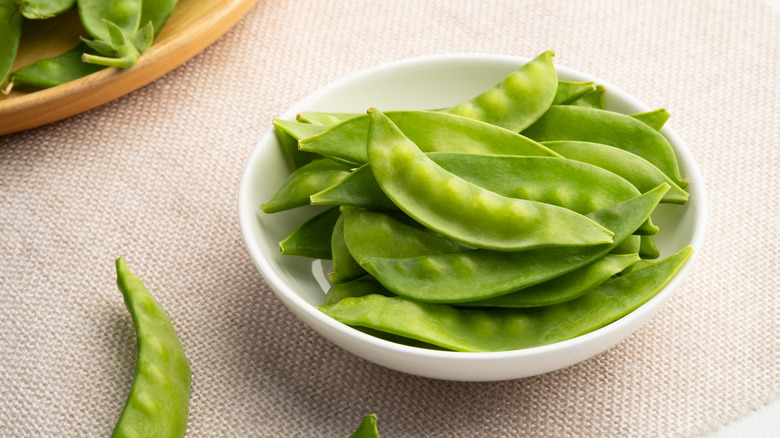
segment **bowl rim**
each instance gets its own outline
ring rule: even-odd
[[[330,329],[364,343],[395,353],[423,358],[465,361],[478,361],[528,358],[566,350],[576,345],[590,342],[609,334],[615,335],[628,326],[638,323],[654,314],[682,283],[693,268],[701,250],[707,225],[708,208],[706,190],[701,171],[690,150],[680,136],[667,125],[660,131],[671,142],[679,161],[685,163],[687,176],[690,180],[689,193],[696,192],[697,206],[693,235],[689,244],[695,252],[673,279],[656,295],[638,308],[623,317],[596,330],[570,339],[552,344],[522,349],[492,352],[465,352],[434,350],[400,344],[375,337],[348,326],[327,316],[295,293],[271,268],[271,262],[262,255],[250,231],[249,220],[256,220],[256,210],[248,211],[249,207],[243,202],[247,195],[249,178],[265,144],[275,136],[273,128],[269,128],[255,145],[245,163],[238,190],[238,205],[239,221],[244,243],[255,265],[278,298],[300,318],[300,311]],[[321,87],[297,102],[278,117],[283,119],[294,120],[295,116],[327,93],[357,79],[394,69],[412,67],[431,63],[474,62],[502,62],[513,63],[519,66],[529,61],[528,57],[498,54],[464,52],[416,56],[383,63],[354,72]],[[554,64],[559,76],[574,77],[578,80],[595,82],[606,87],[610,96],[650,112],[648,106],[618,87],[602,79],[563,65]]]

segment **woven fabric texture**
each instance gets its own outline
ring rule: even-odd
[[[260,0],[246,17],[208,49],[150,85],[86,113],[44,127],[0,137],[0,437],[107,436],[118,418],[133,375],[136,335],[115,283],[114,258],[124,256],[171,316],[192,364],[193,380],[187,437],[347,437],[366,413],[378,414],[382,437],[613,436],[661,437],[698,436],[713,431],[780,396],[780,201],[780,92],[776,85],[780,68],[780,6],[776,1],[740,0],[466,1]],[[665,107],[672,115],[669,125],[688,143],[703,172],[709,197],[709,228],[695,268],[674,297],[644,327],[623,342],[596,357],[560,371],[521,380],[490,383],[466,383],[426,379],[388,370],[351,355],[311,331],[275,298],[244,249],[237,217],[237,191],[243,164],[272,119],[304,96],[340,77],[384,62],[428,54],[475,52],[532,57],[548,49],[556,50],[555,62],[605,79],[654,107]]]

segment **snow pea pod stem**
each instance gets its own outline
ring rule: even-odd
[[[134,378],[123,410],[111,437],[136,437],[143,436],[165,438],[183,437],[185,433],[189,411],[189,402],[191,379],[191,369],[182,345],[170,320],[164,310],[149,292],[139,278],[131,272],[123,258],[116,259],[117,285],[122,293],[126,307],[131,315],[136,330],[137,344],[137,358]]]

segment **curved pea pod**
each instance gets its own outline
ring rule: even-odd
[[[297,169],[288,177],[280,188],[268,202],[261,205],[261,209],[266,213],[274,213],[309,204],[310,196],[336,183],[347,176],[350,172],[349,167],[325,158],[319,158]]]
[[[318,125],[327,127],[331,127],[351,119],[365,115],[361,113],[335,113],[327,112],[307,111],[303,111],[296,116],[296,120],[300,122]]]
[[[688,198],[688,193],[675,183],[659,169],[647,160],[635,154],[619,148],[598,143],[577,141],[548,141],[543,144],[568,159],[586,162],[605,169],[626,179],[642,193],[663,183],[670,184],[670,189],[663,198],[662,202],[667,203],[684,204]]]
[[[0,87],[2,87],[9,75],[16,57],[21,36],[23,17],[19,11],[16,4],[13,0],[0,0],[0,43],[0,74]]]
[[[377,418],[375,414],[367,414],[363,419],[356,430],[351,434],[349,438],[379,438],[380,436],[378,431],[377,422]]]
[[[401,297],[389,297],[376,294],[343,299],[335,303],[317,307],[325,314],[347,325],[374,329],[458,351],[471,352],[506,351],[548,345],[574,338],[598,329],[627,315],[652,298],[668,284],[685,264],[693,252],[691,246],[662,261],[608,280],[576,299],[553,305],[528,309],[470,309],[458,308],[445,304],[421,303]]]
[[[620,148],[638,155],[650,162],[667,175],[674,183],[683,188],[687,185],[680,175],[675,152],[666,138],[648,125],[628,115],[610,111],[569,105],[556,105],[550,107],[546,113],[534,124],[522,133],[535,140],[542,142],[557,140],[568,140],[600,143]]]
[[[279,244],[281,254],[288,255],[295,255],[314,258],[331,259],[331,239],[335,224],[340,214],[339,209],[334,207],[321,212],[307,220],[284,239]]]
[[[612,242],[612,231],[571,210],[548,204],[505,197],[473,184],[446,171],[432,161],[387,118],[377,110],[370,110],[371,119],[367,145],[369,163],[379,185],[392,201],[405,213],[427,227],[460,242],[480,248],[509,251],[558,246],[586,246]]]
[[[377,182],[369,165],[365,164],[353,171],[344,179],[320,192],[311,195],[310,202],[314,205],[344,205],[378,210],[397,211],[398,207],[386,196]]]
[[[507,155],[559,156],[538,143],[519,134],[484,122],[454,115],[429,111],[392,111],[385,114],[400,130],[424,152],[460,152]],[[299,149],[361,165],[367,162],[366,141],[369,123],[369,116],[364,114],[341,123],[320,134],[300,140]]]
[[[54,57],[41,59],[27,66],[13,72],[11,76],[11,82],[15,84],[22,84],[40,88],[48,88],[60,85],[80,78],[104,69],[105,66],[82,62],[82,54],[86,52],[91,54],[92,50],[87,45],[82,43],[70,50]]]
[[[626,254],[622,255],[608,254],[592,263],[569,273],[519,291],[489,299],[463,303],[459,305],[470,307],[491,307],[520,308],[539,307],[561,303],[577,298],[617,274],[628,268],[641,259],[637,254]]]
[[[322,126],[275,118],[273,123],[275,134],[287,159],[295,168],[299,168],[317,158],[322,158],[317,154],[299,150],[298,143],[300,139],[316,135],[324,131],[326,128]]]
[[[402,258],[423,255],[452,253],[473,250],[473,248],[435,233],[412,222],[406,223],[387,214],[356,208],[342,207],[344,218],[344,239],[351,254],[358,260],[372,257],[395,258]]]
[[[573,271],[597,260],[610,252],[621,242],[628,237],[649,217],[668,188],[665,184],[638,197],[590,214],[589,217],[614,232],[614,243],[587,247],[544,248],[519,252],[504,252],[485,250],[397,259],[370,257],[359,261],[363,267],[393,293],[423,302],[456,303],[486,299],[523,289]]]
[[[332,270],[328,275],[330,282],[336,284],[348,282],[365,275],[366,271],[360,266],[350,252],[346,244],[344,234],[344,215],[340,214],[333,229],[331,240]]]
[[[148,291],[140,279],[131,272],[123,259],[119,257],[116,261],[117,277],[117,284],[124,297],[124,301],[135,325],[137,342],[137,355],[135,373],[128,397],[118,422],[111,437],[184,437],[189,411],[189,402],[191,379],[191,369],[183,348],[175,330],[164,310]]]
[[[602,85],[597,85],[594,90],[581,96],[572,102],[571,101],[570,105],[590,108],[601,109],[603,110],[605,108],[604,101],[604,96],[607,89]]]
[[[562,207],[581,214],[587,214],[640,195],[639,190],[622,177],[602,168],[584,162],[547,157],[505,156],[445,153],[428,153],[429,157],[442,168],[478,186],[507,197],[545,203]],[[658,229],[649,219],[637,230],[638,234],[656,234]]]
[[[326,294],[325,300],[325,304],[331,304],[337,302],[346,297],[356,297],[379,293],[390,297],[392,294],[370,275],[364,275],[363,277],[357,278],[347,282],[337,283],[331,286]]]
[[[552,103],[554,105],[561,105],[568,104],[587,94],[596,90],[596,85],[592,82],[581,82],[559,81],[555,97]]]
[[[660,256],[660,252],[655,243],[653,236],[640,236],[640,243],[639,256],[643,259],[655,259]]]
[[[558,89],[558,78],[553,62],[554,51],[546,51],[507,76],[500,83],[469,100],[439,111],[479,120],[508,129],[515,132],[519,132],[534,123],[548,108],[552,104]]]
[[[654,110],[642,113],[633,114],[630,116],[646,124],[655,130],[660,131],[670,117],[669,113],[666,109],[662,108],[660,109]]]
[[[45,19],[53,17],[62,13],[72,8],[75,4],[75,0],[23,0],[19,2],[20,10],[25,18],[32,19]]]

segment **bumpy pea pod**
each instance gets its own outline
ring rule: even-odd
[[[0,0],[0,87],[2,87],[8,77],[16,57],[21,36],[23,16],[22,16],[13,0]]]
[[[87,53],[97,53],[83,43],[58,56],[38,60],[34,63],[13,72],[10,79],[13,84],[22,84],[40,88],[48,88],[63,84],[102,70],[105,66],[82,62],[82,54]]]
[[[83,42],[102,55],[93,55],[85,53],[82,58],[85,62],[102,65],[123,68],[129,68],[135,65],[140,54],[149,48],[154,38],[154,30],[150,21],[141,27],[142,5],[142,0],[77,0],[78,9],[81,22],[87,32],[93,39],[83,39]]]
[[[651,299],[668,284],[685,264],[694,251],[691,247],[686,247],[662,261],[608,280],[576,299],[553,305],[528,309],[460,309],[444,304],[420,303],[400,297],[388,297],[376,294],[353,298],[345,298],[333,304],[317,307],[325,314],[347,325],[364,327],[418,340],[457,351],[476,352],[514,350],[552,344],[574,338],[598,329],[627,315]]]
[[[608,254],[589,265],[548,281],[526,288],[516,292],[485,300],[464,303],[460,304],[468,307],[489,307],[522,308],[539,307],[561,303],[577,298],[617,274],[628,268],[641,259],[637,254],[628,254],[622,255]]]
[[[163,308],[158,304],[139,278],[132,273],[123,259],[119,258],[116,262],[118,286],[123,295],[126,306],[132,317],[137,333],[137,358],[134,379],[124,408],[111,437],[184,437],[188,417],[191,376],[190,366],[177,334]]]
[[[420,223],[450,238],[475,247],[505,251],[560,246],[588,246],[612,242],[613,232],[580,214],[558,206],[506,197],[480,187],[446,171],[431,160],[382,113],[372,108],[367,145],[369,163],[380,187],[399,208]]]
[[[338,182],[350,173],[349,167],[325,158],[319,158],[297,169],[287,178],[279,189],[269,201],[261,205],[261,209],[266,213],[274,213],[309,204],[310,196]]]
[[[373,413],[365,416],[361,422],[356,430],[351,434],[349,438],[379,438],[380,436],[378,431],[377,422],[377,416]]]
[[[367,273],[357,262],[349,250],[346,244],[344,234],[344,215],[340,214],[333,229],[331,237],[332,272],[328,273],[328,278],[333,285],[352,281]]]
[[[618,244],[631,235],[650,215],[668,189],[668,185],[662,185],[638,197],[593,213],[587,216],[615,232],[614,243],[587,247],[544,248],[519,252],[505,252],[481,250],[398,259],[370,257],[359,261],[363,267],[393,293],[423,302],[454,303],[481,300],[520,290],[573,271],[595,261],[612,251]]]
[[[32,19],[45,19],[53,17],[62,13],[72,8],[75,4],[75,0],[20,0],[19,5],[20,9],[25,18]]]
[[[546,51],[510,74],[498,84],[475,97],[471,99],[441,111],[479,120],[502,127],[515,132],[520,132],[538,119],[553,102],[558,88],[558,82],[557,73],[553,64],[554,52]]]
[[[675,183],[664,173],[654,165],[645,159],[635,154],[617,147],[592,142],[572,141],[551,141],[542,143],[546,146],[569,159],[579,161],[586,162],[605,169],[626,179],[637,188],[641,193],[665,183],[670,185],[670,189],[661,202],[668,203],[683,204],[687,202],[688,193]]]
[[[661,170],[678,186],[684,189],[687,183],[681,178],[674,150],[666,138],[648,125],[630,116],[610,111],[569,105],[553,105],[538,121],[522,133],[535,140],[544,142],[558,140],[584,141],[605,144],[626,150],[646,159]]]
[[[571,103],[583,96],[596,90],[596,85],[592,82],[581,82],[559,81],[557,91],[554,99],[552,103],[554,105],[562,105]]]
[[[488,123],[453,115],[428,111],[391,111],[385,114],[400,130],[424,152],[460,152],[511,155],[544,156],[559,156],[538,143],[516,133]],[[369,115],[361,115],[334,126],[321,134],[301,139],[298,146],[301,150],[361,165],[367,162],[366,139],[369,123]]]
[[[641,121],[651,127],[656,131],[660,131],[670,117],[670,113],[666,109],[662,108],[660,109],[654,110],[642,113],[633,114],[630,116]]]
[[[334,207],[319,213],[307,220],[284,239],[279,244],[281,254],[288,255],[295,255],[314,258],[331,259],[331,238],[335,224],[340,214],[339,209]]]

